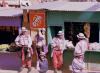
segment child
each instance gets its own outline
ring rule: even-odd
[[[38,68],[39,72],[40,73],[46,73],[48,69],[48,61],[47,60],[44,52],[40,52],[40,58],[37,63]]]
[[[85,65],[84,61],[79,58],[74,58],[74,59],[72,63],[72,73],[83,73],[84,68],[85,70]]]
[[[74,58],[72,64],[72,69],[73,69],[72,73],[83,73],[84,68],[85,68],[84,55],[86,50],[88,50],[88,42],[84,34],[83,33],[79,33],[77,36],[77,37],[79,41],[76,45],[75,47],[74,54]]]

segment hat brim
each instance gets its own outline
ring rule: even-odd
[[[43,29],[42,29],[42,31],[47,31]]]
[[[59,33],[56,35],[64,35],[64,33]]]
[[[46,56],[44,54],[40,54],[40,56]]]
[[[27,32],[29,30],[21,30]]]
[[[81,36],[77,35],[77,38],[84,39],[85,39],[85,36]]]

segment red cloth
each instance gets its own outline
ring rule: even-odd
[[[58,51],[59,50],[54,50],[53,53],[53,64],[55,69],[60,68],[62,66],[63,62],[63,56],[60,50]]]
[[[33,65],[31,64],[32,60],[30,59],[25,59],[25,56],[24,49],[23,47],[21,52],[22,54],[22,67],[27,67],[25,66],[30,67]],[[33,52],[32,48],[30,48],[30,51],[32,57]]]

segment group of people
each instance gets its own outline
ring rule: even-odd
[[[30,72],[32,68],[31,69],[32,65],[32,60],[33,50],[31,46],[32,46],[32,40],[28,30],[24,27],[22,27],[21,33],[16,37],[15,41],[16,45],[20,47],[21,49],[21,57],[22,65],[19,71],[19,73],[23,70],[23,68],[27,67],[28,69],[28,73]],[[46,73],[48,69],[48,62],[46,58],[46,54],[48,53],[48,47],[46,43],[45,34],[45,29],[40,29],[42,30],[38,30],[37,35],[35,37],[36,48],[37,52],[36,50],[37,54],[37,63],[36,67],[38,71],[39,70],[40,73]],[[51,55],[54,69],[54,72],[57,73],[58,69],[60,69],[62,67],[63,61],[63,51],[66,50],[67,46],[68,48],[67,43],[64,37],[64,33],[63,31],[59,31],[56,37],[53,38],[51,44],[52,51]],[[83,33],[79,33],[77,36],[77,37],[79,40],[79,41],[76,45],[75,47],[73,46],[69,48],[74,48],[74,54],[74,58],[72,62],[72,73],[82,73],[82,71],[85,67],[84,58],[84,54],[87,49],[88,51],[88,41],[84,34]]]
[[[68,46],[64,37],[64,33],[61,31],[59,31],[57,35],[57,37],[54,37],[51,45],[52,45],[53,50],[51,56],[52,54],[53,63],[55,71],[55,73],[57,73],[57,70],[61,68],[63,63],[63,51],[66,50],[67,47],[74,48],[74,59],[73,59],[71,67],[72,73],[83,73],[83,71],[86,67],[85,68],[84,55],[86,50],[89,50],[89,42],[87,37],[86,39],[86,36],[82,33],[77,34],[77,37],[79,41],[77,43],[75,47],[71,46]]]
[[[21,67],[19,71],[19,73],[23,70],[23,68],[27,67],[28,69],[28,73],[32,70],[32,59],[33,51],[32,44],[32,40],[28,30],[24,27],[22,27],[21,33],[16,37],[15,41],[16,45],[20,47],[21,51],[21,59],[22,63]],[[43,28],[41,31],[40,29],[35,37],[36,46],[37,52],[37,69],[38,69],[40,73],[46,73],[46,72],[48,69],[48,63],[46,58],[46,54],[48,51],[49,50],[45,51],[43,50],[47,49],[47,47],[45,41],[44,35],[45,33],[44,34],[45,30]]]

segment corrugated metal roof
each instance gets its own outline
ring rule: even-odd
[[[6,2],[10,5],[19,5],[19,0],[5,0],[5,2]],[[0,0],[0,2],[1,4],[3,0]]]
[[[46,9],[51,10],[64,11],[100,11],[100,3],[98,2],[74,2],[60,1],[53,1],[55,2],[50,2],[40,3],[36,3],[31,6],[23,8],[21,9],[34,9],[32,10],[39,9]]]
[[[15,8],[9,7],[8,8],[4,7],[0,7],[0,16],[17,16],[21,14],[23,14],[23,9],[30,9],[34,10],[43,9],[47,9],[53,11],[100,11],[100,2],[73,2],[59,1],[55,1],[53,2],[38,3],[35,3],[32,5],[28,7],[19,8]]]
[[[17,16],[23,14],[23,10],[18,8],[14,8],[6,7],[8,8],[4,7],[0,7],[0,16]]]

